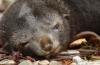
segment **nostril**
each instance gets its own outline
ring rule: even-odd
[[[50,51],[52,48],[53,43],[52,43],[51,39],[46,36],[42,37],[40,40],[40,44],[43,50],[48,51]]]

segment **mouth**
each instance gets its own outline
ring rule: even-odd
[[[16,48],[16,49],[20,50],[25,48],[29,43],[29,41],[22,43],[18,43],[17,45],[17,42],[15,46]]]

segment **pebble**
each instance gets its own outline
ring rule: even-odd
[[[40,65],[49,65],[49,61],[47,60],[42,60],[44,61],[40,61],[39,64]]]
[[[29,60],[25,60],[20,63],[17,65],[34,65],[32,64],[34,63]]]
[[[5,59],[1,61],[0,60],[0,65],[14,65],[16,62],[12,60]]]
[[[35,61],[34,63],[33,61],[33,65],[39,65],[39,61]]]
[[[51,61],[49,65],[62,65],[62,63],[57,61]]]
[[[100,65],[100,60],[90,61],[84,60],[79,57],[80,56],[76,56],[74,57],[73,58],[73,62],[77,64],[75,65]]]

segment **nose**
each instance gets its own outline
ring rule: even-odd
[[[59,41],[53,37],[47,36],[43,36],[42,38],[41,36],[40,43],[42,50],[46,51],[44,52],[49,52],[50,55],[53,55],[54,53],[54,55],[58,53],[59,51],[60,53],[61,47]]]
[[[43,50],[51,52],[50,51],[52,50],[53,44],[52,40],[47,36],[42,36],[40,39],[40,44]]]

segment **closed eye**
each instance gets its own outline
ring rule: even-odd
[[[59,31],[59,29],[60,25],[58,24],[56,24],[53,28],[54,31]]]

